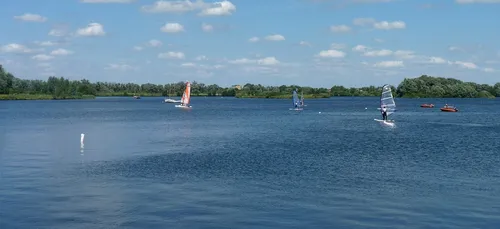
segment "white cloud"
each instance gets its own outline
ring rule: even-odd
[[[154,47],[159,47],[163,45],[164,44],[160,41],[155,39],[153,39],[148,42],[149,46]]]
[[[204,32],[210,32],[214,30],[214,27],[212,25],[205,23],[203,23],[201,27]]]
[[[372,66],[377,67],[385,68],[400,67],[404,67],[404,65],[403,61],[383,61],[381,62],[376,63]]]
[[[214,3],[208,8],[203,9],[201,13],[198,15],[203,16],[216,16],[231,15],[235,10],[236,12],[236,6],[232,3],[229,1],[225,0],[221,2],[216,2]]]
[[[12,43],[10,44],[8,44],[1,47],[0,49],[2,52],[13,53],[27,53],[31,52],[31,50],[25,46],[20,44]]]
[[[49,31],[48,35],[58,37],[64,36],[66,33],[65,31],[58,29],[53,29]]]
[[[207,3],[202,0],[190,1],[192,0],[178,0],[168,1],[160,0],[151,5],[146,5],[141,7],[142,11],[150,13],[184,13],[197,10],[200,10],[199,16],[217,16],[230,15],[236,11],[236,6],[231,2],[226,0],[219,2]]]
[[[345,49],[347,46],[344,44],[337,43],[333,43],[329,46],[333,49]]]
[[[172,51],[170,52],[162,53],[158,54],[158,58],[167,59],[185,59],[185,54],[181,52],[172,52]]]
[[[65,49],[60,48],[60,49],[53,50],[51,53],[51,55],[58,56],[68,55],[73,54],[73,52]]]
[[[430,57],[429,59],[429,63],[438,64],[443,64],[448,63],[448,61],[440,57]]]
[[[252,42],[255,43],[253,42],[258,42],[260,39],[257,37],[253,37],[251,38],[247,41]]]
[[[320,51],[317,55],[318,57],[327,58],[342,58],[346,56],[346,52],[345,54],[344,52],[332,49],[328,50]]]
[[[162,32],[171,33],[177,33],[185,31],[183,26],[181,24],[177,23],[166,23],[165,25],[160,28],[160,29]]]
[[[285,37],[281,35],[277,34],[273,35],[270,35],[265,37],[266,40],[273,41],[284,41],[285,39]]]
[[[43,54],[37,54],[39,55],[32,56],[32,59],[39,61],[47,61],[53,59],[54,57],[49,55]]]
[[[58,45],[58,43],[50,41],[45,41],[41,42],[37,41],[35,43],[41,46],[53,46]]]
[[[85,3],[131,3],[135,1],[136,0],[80,0],[80,2]]]
[[[364,56],[373,57],[380,57],[392,55],[394,53],[390,50],[384,49],[381,50],[367,51],[363,54]]]
[[[275,57],[267,57],[257,60],[257,64],[264,65],[276,65],[280,63]]]
[[[460,48],[455,46],[451,46],[447,49],[450,51],[464,51]]]
[[[382,30],[402,29],[405,29],[406,27],[406,23],[402,21],[395,21],[391,22],[385,21],[380,21],[382,22],[377,22],[373,24],[374,28]]]
[[[181,67],[195,67],[197,66],[193,63],[189,62],[187,63],[185,63],[181,64]]]
[[[398,58],[406,59],[410,59],[415,58],[414,52],[413,51],[405,50],[397,50],[393,52],[393,55],[397,57]]]
[[[103,27],[104,26],[99,23],[91,23],[86,26],[88,27],[78,29],[76,32],[77,35],[82,36],[103,36],[106,34]]]
[[[311,45],[311,44],[305,41],[301,41],[300,40],[299,45],[303,46],[307,46],[310,47]]]
[[[456,3],[461,4],[466,4],[483,3],[500,3],[500,0],[455,0]]]
[[[143,50],[143,47],[139,46],[134,46],[133,49],[137,51],[139,51]]]
[[[368,50],[369,48],[365,46],[361,45],[358,45],[354,47],[353,46],[352,50],[358,52],[364,52]]]
[[[195,60],[200,61],[207,60],[207,57],[203,55],[199,55],[201,56],[197,56],[195,59]]]
[[[372,18],[357,18],[353,20],[353,24],[359,26],[361,26],[372,25],[376,23],[376,20]]]
[[[24,21],[33,22],[43,22],[47,21],[47,18],[37,14],[25,13],[25,14],[18,16],[14,16],[15,19]]]
[[[234,64],[250,64],[269,65],[275,65],[280,64],[280,61],[278,60],[274,57],[264,57],[266,58],[256,59],[249,59],[245,58],[233,60],[228,61],[229,63]]]
[[[330,29],[332,32],[341,33],[350,32],[351,30],[351,28],[349,26],[345,25],[339,25],[335,26],[331,26]]]
[[[205,3],[202,1],[198,1],[194,2],[187,0],[179,0],[177,1],[157,1],[154,3],[155,4],[142,6],[141,9],[146,12],[153,13],[182,13],[190,11],[199,10],[200,10],[207,7],[207,3]]]
[[[486,72],[495,72],[496,70],[492,68],[484,68],[483,71]]]
[[[478,68],[477,65],[471,62],[465,62],[459,61],[455,61],[455,64],[460,66],[461,67],[469,69],[476,69]]]
[[[119,70],[121,71],[134,70],[138,68],[131,66],[127,64],[108,64],[108,66],[104,69],[115,70]]]

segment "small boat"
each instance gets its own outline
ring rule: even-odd
[[[420,107],[425,108],[434,108],[434,104],[421,104]]]
[[[133,98],[136,99],[140,99],[142,97],[138,96],[135,96],[134,94]]]
[[[446,104],[444,107],[443,107],[439,109],[443,112],[457,112],[459,111],[456,107],[452,106],[450,106]]]
[[[190,98],[191,88],[190,83],[188,80],[186,83],[186,87],[184,92],[182,96],[181,103],[182,104],[176,105],[175,106],[175,107],[180,108],[189,109],[192,107],[188,104],[190,103]]]
[[[301,106],[299,98],[298,99],[297,89],[296,89],[292,92],[293,106],[295,107],[288,109],[291,110],[299,111],[303,110],[302,106]]]

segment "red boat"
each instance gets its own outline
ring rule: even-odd
[[[458,109],[456,107],[452,106],[451,106],[446,105],[442,108],[439,109],[443,112],[458,112]]]
[[[434,104],[421,104],[420,107],[425,108],[434,108]]]

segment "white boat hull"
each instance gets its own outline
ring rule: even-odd
[[[193,107],[189,105],[188,106],[184,105],[183,105],[175,105],[176,109],[177,108],[189,109]]]
[[[395,124],[394,120],[387,120],[373,119],[376,121],[389,126],[394,126]]]

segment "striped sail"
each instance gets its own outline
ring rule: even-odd
[[[380,107],[381,109],[384,105],[386,107],[387,111],[387,115],[389,116],[395,112],[396,110],[396,106],[390,85],[387,85],[387,84],[383,86],[381,95],[380,100]]]

